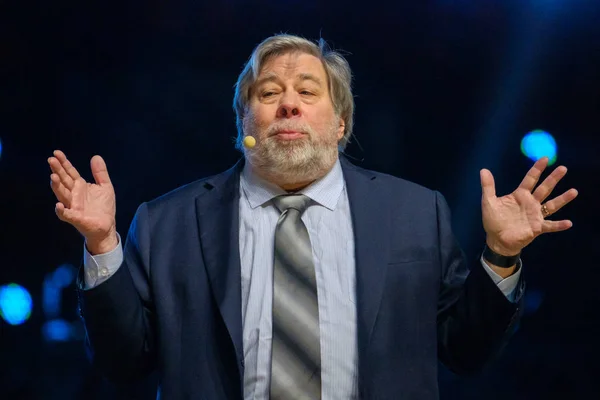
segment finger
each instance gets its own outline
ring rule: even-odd
[[[64,204],[68,207],[70,206],[71,198],[71,191],[69,190],[62,184],[58,175],[53,173],[51,176],[51,180],[50,184],[53,192],[59,201]]]
[[[547,209],[550,215],[555,213],[578,196],[578,191],[575,189],[570,189],[559,196],[545,203]]]
[[[55,212],[58,217],[60,220],[64,220],[63,218],[65,207],[63,203],[62,202],[58,202],[55,206]]]
[[[92,173],[97,184],[101,185],[102,184],[110,184],[111,182],[107,169],[106,164],[102,157],[98,155],[95,155],[90,162]]]
[[[55,212],[57,216],[60,220],[68,223],[73,224],[74,220],[74,218],[73,211],[65,207],[65,206],[62,202],[58,202],[55,206]]]
[[[519,187],[528,191],[532,192],[540,177],[547,165],[548,161],[548,157],[543,157],[535,162],[535,163],[526,175],[519,186]]]
[[[537,187],[533,193],[534,198],[540,202],[546,199],[554,189],[557,183],[565,176],[567,172],[567,168],[563,166],[559,166]]]
[[[495,183],[492,173],[487,169],[481,169],[480,172],[480,177],[482,190],[482,194],[484,198],[493,198],[496,196]]]
[[[63,152],[59,150],[55,150],[53,154],[58,159],[62,166],[70,177],[74,180],[78,179],[80,176],[79,172],[77,170],[66,157],[66,156]]]
[[[569,220],[562,220],[558,221],[544,220],[542,227],[542,233],[547,233],[563,231],[568,229],[572,227],[573,223]]]
[[[61,182],[67,189],[71,190],[73,186],[73,180],[67,173],[58,159],[54,157],[48,158],[48,162],[52,171],[59,176]]]

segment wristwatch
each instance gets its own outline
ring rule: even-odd
[[[503,268],[509,268],[515,265],[519,259],[521,253],[511,256],[506,256],[499,254],[495,252],[491,249],[486,244],[483,251],[483,258],[496,266]]]

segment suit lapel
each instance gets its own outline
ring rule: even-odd
[[[354,166],[341,155],[340,160],[344,173],[354,231],[355,253],[358,338],[359,356],[359,368],[360,376],[365,376],[365,364],[368,359],[368,346],[381,300],[382,296],[387,268],[387,258],[389,251],[389,241],[388,237],[390,220],[388,216],[390,210],[387,199],[375,175],[366,170]]]
[[[243,381],[243,351],[241,301],[241,266],[239,252],[239,178],[243,163],[242,158],[236,165],[224,173],[206,181],[204,185],[207,191],[196,198],[196,209],[201,246],[205,264],[214,297],[235,349],[240,377]]]

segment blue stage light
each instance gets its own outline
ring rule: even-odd
[[[549,165],[555,164],[557,157],[557,147],[555,139],[549,133],[542,130],[534,130],[525,135],[521,142],[521,150],[523,154],[532,160],[535,161],[545,156],[549,158]]]
[[[21,286],[14,283],[7,284],[9,285],[0,286],[0,316],[7,322],[12,325],[18,325],[23,323],[30,317],[32,309],[32,300],[31,296],[27,290]]]
[[[62,295],[61,297],[62,292],[61,288],[57,287],[54,283],[52,279],[45,279],[43,283],[42,296],[42,307],[46,318],[57,318],[60,314],[61,303]]]
[[[51,342],[62,342],[70,340],[72,335],[72,328],[71,324],[63,319],[55,319],[46,322],[42,328],[42,333],[45,340]]]
[[[42,306],[45,316],[50,319],[56,318],[61,314],[62,291],[72,284],[76,276],[77,271],[71,264],[63,264],[45,276],[42,288]]]
[[[66,288],[72,283],[76,276],[76,272],[75,268],[71,265],[67,264],[63,264],[54,271],[52,275],[52,281],[55,286],[59,288]]]
[[[525,313],[530,314],[536,312],[540,307],[544,299],[544,294],[539,290],[531,289],[525,293],[525,298],[524,302],[525,308]]]
[[[0,159],[2,155],[2,143],[0,139]]]

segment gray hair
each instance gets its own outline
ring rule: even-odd
[[[315,43],[298,36],[286,34],[278,34],[270,37],[262,41],[254,50],[239,76],[235,86],[233,105],[236,115],[236,123],[238,134],[235,147],[243,152],[243,121],[248,106],[251,90],[264,64],[274,56],[295,52],[307,53],[320,59],[324,67],[328,80],[329,90],[335,114],[343,118],[345,125],[344,134],[338,144],[339,150],[344,150],[352,135],[353,125],[354,102],[351,88],[352,78],[350,66],[340,52],[331,49],[326,42],[322,39]]]

